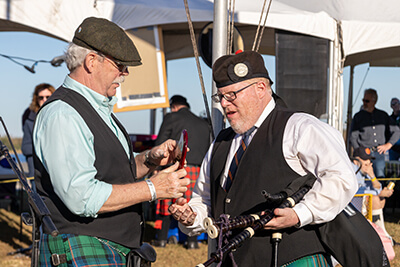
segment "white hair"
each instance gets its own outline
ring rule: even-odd
[[[91,52],[95,52],[95,51],[79,46],[73,43],[70,43],[65,54],[65,60],[67,67],[68,68],[70,72],[72,72],[78,67],[82,65],[84,61],[86,56]]]

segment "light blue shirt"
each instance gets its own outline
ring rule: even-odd
[[[95,160],[94,143],[94,137],[83,119],[76,110],[64,101],[57,100],[45,106],[40,112],[37,117],[33,133],[33,140],[36,153],[50,176],[53,187],[55,192],[72,213],[82,216],[91,217],[97,217],[98,212],[110,195],[112,191],[112,185],[95,179],[97,171],[94,165]],[[108,98],[92,90],[67,76],[64,81],[63,86],[72,90],[84,96],[120,141],[129,157],[129,147],[126,138],[111,116],[113,106],[117,101],[116,97]]]
[[[361,170],[359,170],[359,166],[355,165],[357,164],[352,163],[353,168],[356,173],[356,176],[359,188],[356,194],[366,194],[379,195],[382,189],[382,185],[380,189],[378,189],[374,188],[370,178],[366,173],[365,175],[361,173]]]

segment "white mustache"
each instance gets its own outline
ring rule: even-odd
[[[114,83],[123,83],[125,80],[125,76],[119,76],[121,77],[117,77],[113,82]]]

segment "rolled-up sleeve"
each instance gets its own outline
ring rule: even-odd
[[[33,135],[35,151],[51,178],[51,182],[57,195],[72,213],[82,216],[89,217],[97,217],[97,213],[111,194],[113,185],[94,179],[97,172],[94,166],[95,158],[93,143],[94,139],[92,134],[79,114],[74,109],[64,102],[58,101],[57,106],[51,103],[45,107],[38,115],[34,129]]]

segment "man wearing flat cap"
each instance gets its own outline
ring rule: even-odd
[[[214,101],[220,103],[230,124],[229,128],[222,130],[209,149],[203,161],[192,199],[188,203],[181,198],[169,208],[174,217],[181,222],[181,230],[190,235],[199,233],[205,230],[202,221],[209,216],[217,220],[222,213],[232,217],[259,212],[260,206],[265,205],[265,198],[261,193],[262,189],[272,194],[280,193],[288,184],[302,176],[309,174],[315,176],[316,180],[311,190],[294,208],[276,209],[274,218],[264,226],[264,230],[256,232],[254,237],[246,241],[233,252],[232,257],[226,256],[223,260],[222,266],[232,266],[234,260],[238,266],[251,266],[270,265],[272,260],[271,232],[279,230],[283,235],[279,245],[278,266],[331,266],[330,260],[316,233],[314,224],[320,224],[334,219],[350,201],[357,189],[357,182],[340,133],[329,125],[308,114],[293,112],[276,103],[271,87],[272,82],[261,55],[252,51],[220,57],[213,65],[213,78],[219,91],[212,96]],[[233,229],[233,236],[239,232]]]
[[[74,37],[66,52],[66,61],[70,74],[65,78],[64,82],[40,109],[35,123],[33,136],[37,189],[51,213],[51,217],[60,234],[53,238],[45,227],[41,237],[40,254],[40,264],[44,266],[56,265],[65,266],[114,266],[124,265],[128,262],[132,266],[133,250],[141,248],[143,223],[141,202],[183,196],[189,180],[184,178],[186,170],[177,170],[177,163],[145,181],[137,181],[154,170],[158,166],[174,162],[176,141],[168,140],[156,147],[134,156],[130,139],[124,128],[111,111],[116,102],[115,91],[129,73],[128,67],[141,65],[141,59],[135,45],[120,27],[106,19],[91,17],[84,20],[76,30]],[[155,255],[147,260],[154,261]]]

